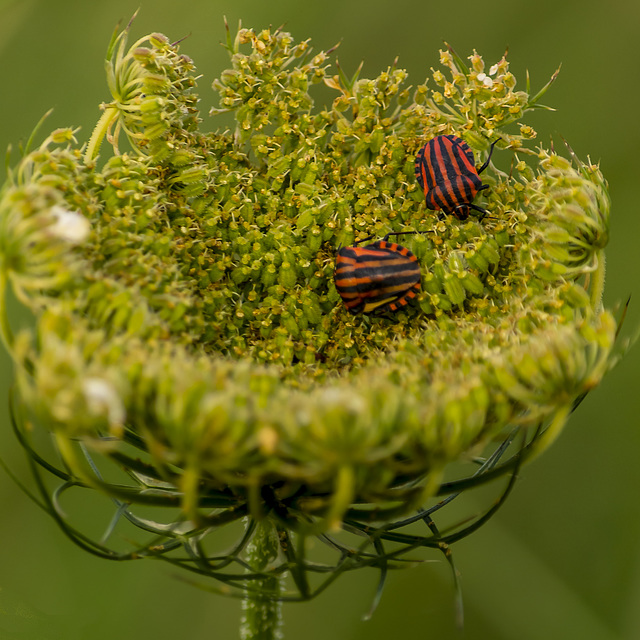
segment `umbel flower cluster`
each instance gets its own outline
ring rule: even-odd
[[[518,88],[505,56],[488,69],[476,52],[465,61],[447,47],[428,81],[412,87],[395,63],[372,80],[345,74],[329,53],[312,53],[308,40],[297,43],[284,31],[240,29],[225,42],[232,64],[213,84],[220,102],[212,114],[230,113],[235,120],[230,130],[204,132],[199,111],[194,63],[163,35],[152,34],[127,47],[128,28],[113,37],[106,60],[111,97],[88,143],[80,144],[73,129],[56,130],[11,168],[0,196],[0,288],[2,336],[16,366],[17,385],[12,404],[14,424],[38,480],[38,499],[78,544],[107,558],[157,556],[234,586],[290,574],[301,598],[314,594],[306,574],[334,575],[342,570],[401,561],[401,551],[386,551],[383,542],[444,548],[463,533],[441,534],[430,516],[454,494],[511,470],[553,440],[578,402],[612,366],[617,322],[601,304],[609,220],[608,190],[598,167],[534,144],[535,132],[523,119],[545,93]],[[421,292],[397,313],[352,315],[345,309],[333,281],[336,250],[367,237],[412,230],[401,241],[417,257],[422,275]],[[416,153],[427,141],[440,134],[454,134],[467,142],[480,164],[497,141],[478,201],[491,215],[460,220],[428,210],[413,170]],[[64,496],[75,487],[95,489],[113,498],[118,509],[112,530],[125,521],[141,530],[140,545],[122,552],[117,543],[94,539],[75,526]],[[32,327],[13,335],[5,307],[9,293],[33,313]],[[273,533],[267,563],[249,565],[243,557],[255,531]],[[316,535],[339,555],[333,566],[308,561],[304,540]],[[218,556],[206,547],[232,522],[242,529],[233,548]],[[354,547],[334,535],[340,529],[360,535]],[[421,519],[421,536],[396,531]],[[51,452],[41,434],[50,434],[57,453]]]

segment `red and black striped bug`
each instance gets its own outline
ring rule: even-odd
[[[484,164],[476,170],[473,152],[463,140],[453,135],[439,135],[428,142],[418,152],[415,162],[415,172],[417,180],[425,195],[427,208],[434,210],[440,210],[444,213],[453,215],[461,220],[466,220],[472,209],[481,213],[480,221],[490,212],[472,203],[478,192],[490,186],[482,183],[479,174],[488,167],[496,140],[491,144],[489,156]]]
[[[406,305],[410,299],[414,298],[421,287],[421,271],[415,255],[408,249],[388,240],[389,236],[413,233],[409,232],[388,233],[383,239],[366,246],[357,246],[361,243],[370,240],[373,236],[360,240],[352,246],[338,249],[337,253],[334,280],[336,288],[348,311],[352,313],[382,313],[388,310],[393,312]]]

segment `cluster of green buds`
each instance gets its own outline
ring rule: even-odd
[[[476,479],[509,471],[553,440],[580,399],[597,384],[613,363],[618,322],[601,304],[609,214],[607,186],[597,166],[531,144],[536,132],[522,120],[547,91],[518,90],[505,56],[488,70],[476,52],[465,62],[447,47],[430,79],[412,89],[396,63],[372,79],[330,71],[331,52],[312,54],[308,41],[297,43],[283,30],[226,32],[231,65],[213,84],[221,99],[216,113],[233,113],[235,130],[201,132],[193,62],[163,35],[151,34],[127,48],[128,28],[115,33],[106,57],[111,98],[89,142],[79,146],[72,130],[55,131],[11,169],[0,195],[0,329],[15,364],[18,385],[12,409],[16,428],[38,474],[47,470],[63,484],[50,497],[40,477],[41,500],[75,541],[106,557],[162,556],[188,549],[176,563],[236,586],[247,565],[240,559],[256,530],[277,541],[271,558],[248,576],[253,582],[290,573],[301,598],[315,593],[306,576],[320,567],[305,558],[305,538],[317,535],[341,555],[330,573],[400,562],[400,552],[385,553],[382,540],[440,548],[463,534],[440,536],[425,505],[474,485]],[[348,314],[333,283],[336,250],[366,237],[413,230],[403,243],[416,255],[422,271],[421,291],[415,301],[391,315]],[[428,210],[414,174],[414,155],[427,141],[440,134],[456,134],[481,158],[498,138],[493,162],[483,175],[488,218],[460,220]],[[92,487],[115,498],[119,515],[152,538],[123,554],[75,529],[62,507],[62,494],[76,486]],[[224,560],[213,560],[204,545],[220,528],[245,519],[239,542]],[[14,336],[5,307],[10,288],[33,315],[33,327]],[[61,468],[36,449],[35,428],[51,432],[64,464]],[[397,532],[394,523],[410,523],[416,510],[429,527],[422,538]],[[314,83],[336,92],[330,104],[317,108],[312,97]],[[363,535],[354,548],[331,537],[340,528]],[[470,467],[468,479],[450,479],[449,468],[464,462]],[[164,508],[157,517],[136,515],[139,506]]]

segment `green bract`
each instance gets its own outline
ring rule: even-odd
[[[232,64],[214,83],[222,112],[233,112],[235,130],[210,133],[201,129],[193,63],[163,36],[153,34],[126,48],[127,30],[115,36],[108,53],[108,81],[112,95],[88,145],[79,146],[72,131],[56,131],[11,170],[0,201],[1,281],[34,313],[35,328],[13,337],[3,310],[3,336],[16,365],[23,419],[52,431],[67,468],[58,475],[68,482],[100,488],[123,502],[180,506],[181,533],[202,531],[250,513],[256,521],[269,515],[289,531],[321,533],[359,519],[382,522],[409,513],[437,493],[449,463],[468,460],[516,427],[541,435],[536,451],[556,434],[577,401],[598,383],[611,364],[617,322],[600,306],[610,211],[607,187],[598,168],[530,144],[535,132],[521,119],[543,95],[519,89],[504,57],[486,72],[481,56],[473,54],[470,68],[450,50],[443,51],[432,81],[409,88],[406,72],[393,66],[372,80],[331,73],[329,53],[312,54],[308,42],[294,43],[289,33],[243,29],[226,41]],[[332,281],[336,249],[368,236],[409,230],[418,232],[402,238],[422,266],[422,293],[397,314],[380,317],[347,314]],[[491,187],[477,199],[491,212],[487,219],[462,221],[427,210],[413,172],[417,149],[438,134],[455,134],[469,143],[479,164],[497,138],[494,162],[481,177]],[[96,469],[109,459],[127,472],[127,482],[112,481]],[[20,430],[26,443],[31,428]]]

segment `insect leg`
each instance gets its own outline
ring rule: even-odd
[[[358,240],[354,242],[354,246],[355,246],[361,243],[366,242],[374,238],[374,236],[373,234],[368,236],[367,237],[360,240]]]
[[[493,142],[490,147],[490,152],[488,157],[484,164],[477,170],[478,175],[479,174],[486,169],[489,164],[494,148],[495,144],[501,139],[499,138]]]
[[[489,213],[489,211],[485,209],[474,204],[469,204],[468,207],[483,214],[483,215],[478,217],[479,221],[483,220]]]

